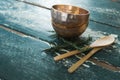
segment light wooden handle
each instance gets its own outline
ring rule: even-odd
[[[54,58],[55,61],[57,61],[70,56],[80,53],[80,51],[79,50],[75,50],[73,51],[72,51],[59,55],[55,57]]]
[[[69,57],[73,55],[75,55],[79,53],[83,52],[91,48],[90,46],[86,46],[84,47],[80,50],[75,50],[62,54],[55,57],[54,58],[55,62],[56,61]]]
[[[74,72],[77,68],[81,65],[89,58],[95,53],[101,49],[103,48],[101,47],[97,48],[95,48],[91,51],[85,56],[80,60],[78,61],[69,68],[68,71],[70,73]]]

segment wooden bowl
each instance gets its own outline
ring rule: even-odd
[[[53,5],[51,11],[52,21],[52,25],[54,29],[59,36],[68,38],[77,37],[81,35],[86,29],[89,21],[89,11],[85,10],[85,9],[74,6],[68,5]]]

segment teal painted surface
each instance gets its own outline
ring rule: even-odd
[[[72,64],[79,59],[74,57],[63,60],[59,62],[54,62],[53,57],[57,54],[50,52],[49,54],[43,51],[47,48],[50,48],[50,42],[54,42],[58,40],[56,37],[54,38],[51,37],[53,33],[49,31],[53,31],[51,24],[50,12],[47,10],[37,7],[13,0],[1,0],[0,3],[0,24],[4,25],[9,28],[14,30],[19,31],[29,36],[27,36],[27,37],[21,36],[18,34],[10,32],[1,28],[0,29],[0,79],[3,80],[119,80],[120,78],[120,72],[116,72],[108,70],[97,65],[94,65],[88,62],[84,63],[90,67],[81,66],[75,73],[71,74],[68,73],[67,70],[71,64]],[[74,1],[70,0],[54,2],[53,0],[48,2],[43,0],[40,1],[36,0],[37,1],[31,0],[26,0],[29,1],[33,2],[31,1],[37,2],[48,7],[52,7],[50,6],[57,3],[67,3],[83,7],[90,10],[91,12],[91,19],[102,22],[111,24],[115,26],[120,26],[119,19],[120,19],[119,10],[119,3],[108,0],[105,1],[101,0],[101,2],[96,2],[92,0],[86,1],[82,1],[76,0]],[[86,37],[89,35],[94,39],[98,38],[102,36],[112,34],[116,36],[117,36],[117,38],[116,42],[112,48],[110,47],[103,50],[93,56],[94,57],[98,58],[100,60],[106,61],[113,65],[118,66],[120,66],[120,36],[119,38],[120,32],[119,34],[120,29],[115,27],[112,27],[107,25],[101,24],[91,21],[90,22],[88,28],[84,34],[81,36]],[[30,36],[36,38],[37,38],[37,40],[29,37]]]
[[[43,66],[47,63],[42,63],[47,61],[43,59],[47,58],[50,59],[50,57],[45,54],[42,50],[49,47],[49,45],[44,43],[45,42],[33,40],[26,37],[21,37],[6,31],[2,29],[0,29],[0,77],[6,78],[4,79],[7,80],[25,80],[27,76],[28,77],[31,76],[32,78],[31,73],[32,73],[32,74],[37,72],[37,70],[37,69],[44,70],[44,68]],[[36,70],[32,70],[32,69],[36,69]],[[41,67],[39,66],[42,65]],[[27,74],[28,73],[29,73],[31,74]],[[43,69],[41,69],[42,67]]]
[[[86,9],[90,11],[91,15],[90,13],[91,16],[90,16],[92,20],[96,20],[96,21],[109,24],[115,26],[120,27],[119,24],[120,26],[119,20],[120,22],[120,6],[119,6],[120,4],[120,0],[99,0],[101,1],[88,0],[82,1],[84,0],[73,0],[75,1],[71,0],[62,0],[58,1],[52,0],[48,1],[50,0],[45,1],[47,0],[25,0],[27,1],[34,2],[38,4],[46,6],[50,8],[51,8],[52,5],[57,4],[69,4],[81,7]]]
[[[44,9],[43,9],[29,5],[27,5],[23,3],[17,2],[14,0],[4,0],[6,1],[1,1],[0,4],[1,5],[0,10],[0,24],[4,25],[8,27],[22,32],[27,34],[43,39],[47,38],[45,39],[49,40],[48,35],[51,34],[47,32],[50,30],[53,30],[50,22],[51,21],[50,16],[50,12]],[[46,23],[47,21],[47,25]],[[45,16],[42,16],[43,15]]]

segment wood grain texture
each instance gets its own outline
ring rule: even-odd
[[[75,73],[71,74],[67,73],[67,68],[73,63],[77,61],[76,57],[72,57],[68,59],[58,62],[54,62],[53,57],[55,56],[51,56],[55,53],[47,54],[46,53],[42,51],[47,48],[51,48],[49,42],[53,43],[57,43],[54,41],[58,38],[57,37],[53,38],[50,36],[54,34],[54,33],[49,32],[54,30],[53,29],[51,25],[51,18],[50,11],[46,9],[38,7],[14,0],[1,0],[0,3],[0,24],[8,28],[0,28],[0,79],[3,80],[81,80],[100,80],[102,77],[102,80],[106,80],[107,79],[112,80],[116,80],[120,79],[119,67],[120,65],[120,54],[119,49],[120,51],[120,47],[119,40],[120,42],[120,37],[117,37],[117,42],[113,45],[117,48],[108,48],[101,51],[99,53],[92,56],[98,59],[89,59],[97,65],[95,65],[89,63],[85,63],[85,64],[90,66],[89,68],[84,66],[78,69]],[[110,0],[102,0],[98,2],[99,1],[91,0],[59,0],[61,1],[55,0],[57,1],[51,0],[47,1],[43,0],[25,0],[27,1],[36,3],[45,6],[49,8],[54,4],[61,4],[61,3],[74,5],[77,6],[84,8],[90,11],[91,12],[90,19],[91,19],[89,23],[88,28],[84,34],[83,37],[88,37],[85,35],[89,35],[94,39],[98,39],[96,38],[110,34],[112,34],[118,36],[120,35],[120,28],[119,30],[120,25],[119,20],[120,22],[120,17],[119,12],[120,14],[120,7],[118,2],[114,2]],[[17,33],[18,32],[20,32],[35,38],[37,39],[31,39],[33,38],[26,37],[21,34]],[[111,66],[107,66],[109,65],[107,63],[111,64]],[[101,65],[105,65],[102,68]],[[12,30],[16,32],[12,32]],[[115,73],[114,71],[115,69],[116,71]],[[113,69],[113,71],[112,70],[108,69]],[[11,31],[8,30],[11,29]]]

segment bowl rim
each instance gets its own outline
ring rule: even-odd
[[[90,13],[90,11],[80,7],[72,5],[66,4],[56,4],[52,6],[51,10],[52,10],[63,13],[67,14],[76,15],[89,15]],[[87,12],[88,13],[80,14],[75,14],[69,13],[59,10],[58,10],[54,8],[56,6],[70,6],[78,8],[83,10]]]

